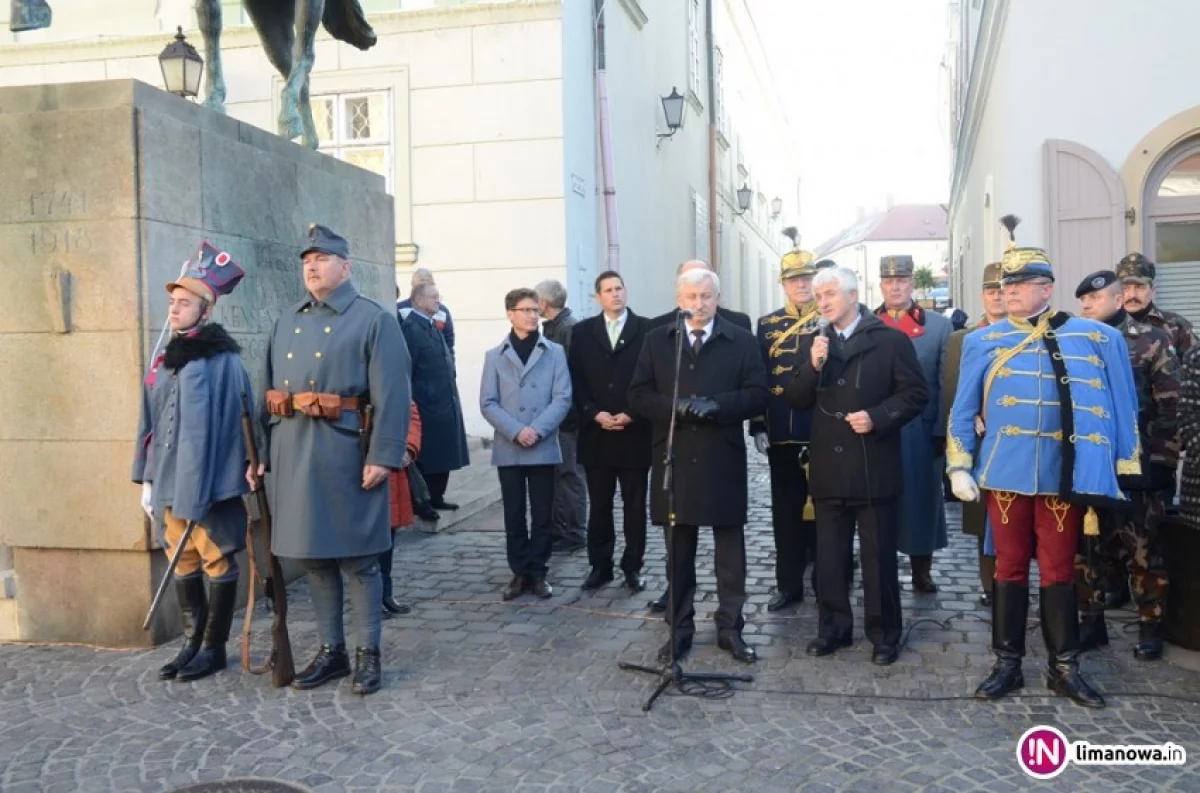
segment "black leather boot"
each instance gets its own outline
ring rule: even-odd
[[[354,694],[365,695],[377,692],[381,685],[381,673],[380,652],[379,648],[366,648],[358,647],[356,651],[355,666],[352,683],[352,690]]]
[[[175,579],[176,594],[181,607],[183,628],[183,646],[172,661],[160,668],[158,675],[161,680],[174,679],[180,670],[190,662],[199,650],[203,639],[208,612],[203,577],[198,575]]]
[[[1134,655],[1138,660],[1147,661],[1157,660],[1162,657],[1163,649],[1163,629],[1161,621],[1140,621],[1139,626],[1139,639],[1134,648]]]
[[[912,575],[912,584],[914,592],[920,594],[933,594],[937,592],[937,588],[931,576],[932,563],[933,559],[932,555],[910,556]]]
[[[1075,588],[1073,584],[1055,584],[1040,589],[1040,611],[1043,634],[1048,654],[1047,688],[1060,696],[1068,697],[1077,704],[1093,708],[1104,708],[1105,703],[1101,695],[1094,690],[1080,674],[1078,660],[1080,648],[1079,621]]]
[[[1097,609],[1085,611],[1081,617],[1079,632],[1080,652],[1097,649],[1110,644],[1103,610]]]
[[[1017,582],[994,581],[992,592],[992,622],[993,632],[992,647],[997,659],[992,671],[975,692],[976,698],[994,700],[1024,687],[1022,660],[1025,653],[1025,640],[1027,625],[1029,590],[1028,585]]]
[[[306,690],[318,687],[329,681],[347,676],[351,673],[350,664],[345,645],[332,646],[328,645],[322,645],[312,662],[297,674],[291,686],[298,690]]]
[[[180,681],[188,681],[201,679],[226,668],[226,645],[229,636],[236,600],[238,580],[235,578],[231,580],[210,581],[208,589],[209,611],[202,647],[186,666],[178,672],[176,679]]]
[[[992,601],[995,575],[995,557],[980,554],[979,557],[979,565],[981,585],[981,594],[979,600],[980,604],[985,607],[989,607]]]

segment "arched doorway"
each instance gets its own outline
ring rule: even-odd
[[[1150,171],[1142,201],[1144,213],[1143,240],[1145,254],[1157,264],[1157,304],[1194,320],[1200,320],[1200,135],[1186,139],[1167,152]]]

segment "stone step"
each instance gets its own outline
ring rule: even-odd
[[[459,505],[460,509],[453,511],[441,511],[441,519],[434,523],[417,518],[414,529],[428,533],[438,533],[443,532],[472,518],[499,500],[500,496],[499,481],[495,469],[490,462],[490,445],[477,438],[468,438],[471,464],[465,468],[451,473],[446,499]]]

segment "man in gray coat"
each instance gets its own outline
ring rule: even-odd
[[[501,595],[508,601],[528,591],[543,599],[554,594],[546,579],[551,546],[550,536],[555,482],[555,467],[562,462],[558,430],[571,405],[571,385],[563,347],[544,338],[538,331],[537,293],[529,289],[514,289],[505,296],[505,309],[513,329],[500,345],[486,352],[480,390],[481,415],[494,427],[492,463],[498,470],[504,510],[508,563],[514,576]],[[526,529],[526,492],[530,503],[530,525]]]
[[[219,294],[229,294],[245,273],[225,254],[205,242],[180,279],[168,284],[170,339],[162,353],[155,356],[144,383],[132,481],[143,485],[142,507],[154,522],[155,531],[168,555],[184,544],[173,576],[182,615],[185,643],[174,659],[159,670],[159,678],[187,681],[203,678],[226,667],[226,647],[236,599],[239,570],[235,554],[244,548],[247,515],[242,497],[248,490],[243,477],[246,453],[241,424],[243,398],[251,393],[250,379],[238,355],[239,346],[220,325],[208,322]],[[193,529],[183,542],[188,526]]]
[[[931,575],[933,552],[948,546],[943,487],[946,425],[941,419],[942,384],[945,376],[946,358],[952,326],[950,320],[940,314],[920,308],[912,299],[914,284],[914,264],[911,255],[882,256],[880,267],[881,288],[886,301],[874,312],[886,325],[904,333],[914,345],[930,397],[921,415],[909,422],[902,430],[904,488],[900,501],[901,518],[897,538],[897,548],[910,557],[913,591],[918,594],[935,594],[937,589]]]
[[[306,690],[351,674],[343,628],[343,572],[348,580],[358,639],[352,691],[363,695],[379,690],[382,587],[378,557],[391,546],[388,475],[403,466],[410,413],[410,358],[394,312],[360,294],[351,280],[350,244],[329,229],[313,223],[302,257],[307,299],[285,310],[274,326],[265,358],[265,405],[267,489],[274,520],[273,550],[276,556],[294,559],[307,570],[321,646],[313,662],[297,674],[293,687]]]
[[[561,553],[571,553],[586,547],[587,494],[581,469],[577,459],[579,431],[579,416],[573,405],[559,428],[559,442],[563,459],[556,469],[556,482],[553,508],[552,539],[552,550]],[[545,338],[562,346],[569,362],[572,336],[577,320],[567,305],[568,293],[563,283],[547,279],[536,286],[540,313],[543,319],[542,332]]]

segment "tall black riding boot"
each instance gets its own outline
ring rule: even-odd
[[[176,594],[181,607],[183,628],[183,645],[174,659],[159,669],[159,678],[163,680],[174,679],[180,670],[192,660],[201,646],[208,614],[202,575],[197,574],[188,577],[175,579]]]
[[[1025,653],[1025,640],[1027,625],[1029,589],[1027,584],[1016,582],[994,581],[992,593],[992,603],[993,651],[997,659],[992,671],[975,692],[977,698],[995,700],[1024,687],[1022,660]]]
[[[1086,707],[1103,708],[1105,703],[1101,695],[1094,690],[1081,675],[1078,661],[1080,649],[1079,622],[1075,588],[1073,584],[1065,583],[1043,587],[1040,591],[1040,611],[1043,634],[1048,654],[1047,687],[1058,695],[1068,697],[1078,704]]]
[[[182,681],[189,681],[203,678],[226,668],[226,645],[230,631],[236,599],[238,582],[236,578],[228,580],[209,581],[209,614],[202,647],[192,660],[179,672],[176,679]]]
[[[1081,609],[1082,613],[1079,632],[1080,640],[1079,648],[1081,652],[1098,649],[1109,644],[1109,639],[1103,609],[1099,604],[1091,604],[1085,609]]]

